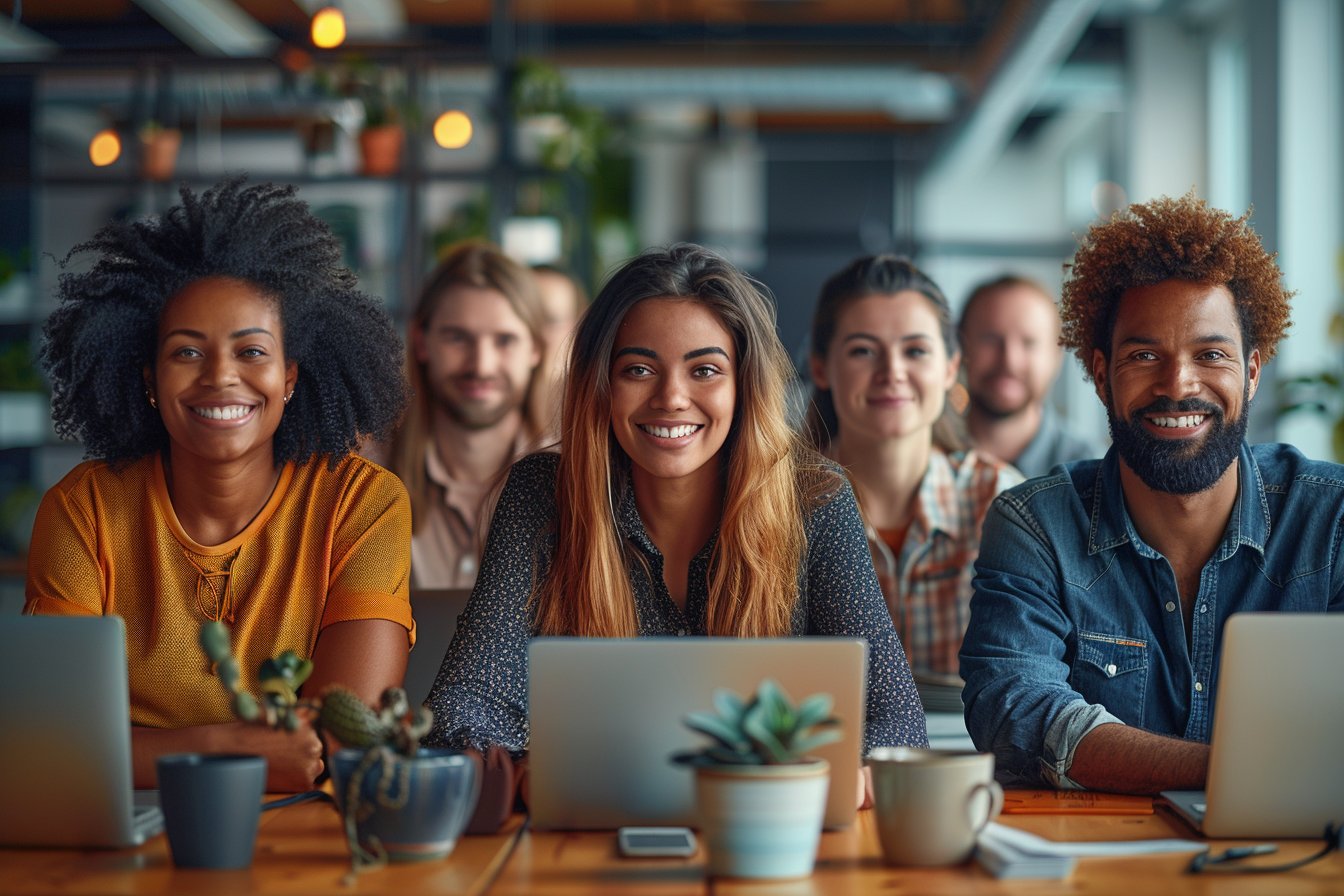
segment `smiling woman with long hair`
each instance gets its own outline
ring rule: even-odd
[[[402,680],[413,628],[408,600],[410,513],[406,492],[394,475],[351,453],[362,436],[386,436],[406,402],[399,341],[378,304],[358,291],[335,237],[288,188],[233,180],[198,195],[183,187],[181,204],[154,218],[110,224],[71,254],[93,259],[86,272],[61,275],[58,307],[46,324],[42,358],[51,381],[56,432],[83,441],[88,457],[47,493],[37,513],[29,556],[25,611],[46,614],[120,614],[126,623],[136,784],[155,787],[154,760],[160,753],[189,751],[261,753],[268,759],[268,790],[307,789],[321,770],[321,746],[313,731],[275,732],[234,721],[228,697],[196,644],[204,620],[228,621],[245,683],[254,693],[259,663],[287,649],[314,660],[305,694],[339,682],[369,701]]]
[[[851,489],[841,472],[803,444],[787,423],[785,396],[791,367],[776,334],[773,305],[756,284],[715,254],[698,246],[682,245],[641,254],[614,274],[579,324],[571,357],[562,415],[562,452],[527,457],[514,465],[498,502],[477,584],[429,699],[437,720],[429,741],[463,747],[503,746],[517,755],[527,749],[527,643],[534,635],[641,636],[689,634],[744,637],[823,635],[863,637],[869,644],[868,715],[863,747],[926,743],[924,721],[901,646],[882,601]]]

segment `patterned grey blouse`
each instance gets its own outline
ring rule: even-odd
[[[529,737],[527,706],[528,643],[534,634],[528,603],[535,578],[545,575],[553,551],[557,454],[549,453],[527,456],[512,467],[494,514],[478,578],[427,702],[434,714],[434,726],[424,743],[459,748],[501,745],[516,755],[526,750]],[[835,493],[812,512],[806,522],[807,549],[800,581],[800,599],[793,619],[793,635],[864,637],[869,644],[865,754],[875,746],[928,745],[925,718],[904,653],[878,585],[857,505],[848,481],[838,473]],[[690,562],[685,613],[670,598],[663,579],[662,556],[645,531],[631,490],[626,488],[617,509],[619,531],[647,562],[631,556],[626,569],[633,585],[639,636],[705,635],[708,565],[717,533]]]

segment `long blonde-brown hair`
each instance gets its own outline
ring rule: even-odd
[[[450,247],[424,283],[408,324],[408,333],[426,330],[432,317],[452,287],[463,285],[494,290],[502,294],[523,323],[537,346],[543,346],[543,308],[534,277],[527,268],[507,256],[497,246],[481,241],[467,241]],[[413,337],[406,340],[406,375],[413,393],[405,418],[390,445],[388,460],[389,467],[404,483],[411,499],[413,530],[429,515],[430,491],[425,462],[425,449],[432,436],[431,394],[426,382],[423,366],[416,358]],[[525,431],[530,442],[537,442],[544,434],[544,422],[531,408],[526,396],[522,404]],[[540,364],[529,380],[527,396],[536,388],[540,369]]]
[[[616,510],[628,481],[629,460],[611,432],[610,365],[617,329],[631,308],[645,299],[671,297],[702,301],[733,335],[737,361],[737,388],[734,418],[724,449],[725,498],[719,530],[708,571],[707,633],[722,636],[775,636],[788,634],[798,598],[798,574],[806,545],[803,517],[808,502],[823,491],[826,474],[786,421],[785,398],[792,367],[775,330],[775,309],[760,287],[722,258],[698,245],[684,244],[648,251],[623,265],[607,282],[579,324],[573,344],[562,409],[562,446],[556,486],[557,511],[554,554],[548,571],[533,592],[536,627],[540,634],[622,637],[638,634],[633,591],[627,570],[630,550],[617,528]]]

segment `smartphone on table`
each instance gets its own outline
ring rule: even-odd
[[[629,857],[690,857],[696,852],[696,840],[692,829],[684,827],[623,827],[618,830],[618,848],[621,855]]]

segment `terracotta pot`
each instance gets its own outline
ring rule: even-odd
[[[181,131],[174,129],[157,129],[141,135],[142,151],[142,176],[147,179],[157,181],[165,181],[172,178],[181,141]]]
[[[399,170],[404,136],[404,130],[400,125],[391,124],[366,128],[358,135],[362,156],[362,173],[367,176],[385,176],[393,174]]]

